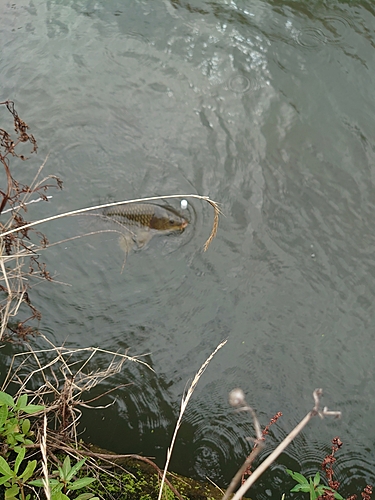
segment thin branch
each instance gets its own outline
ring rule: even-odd
[[[264,442],[260,425],[255,412],[246,402],[242,389],[238,388],[231,391],[229,395],[229,402],[233,407],[237,407],[237,412],[242,411],[249,411],[252,416],[256,434],[255,445],[249,456],[246,459],[241,467],[233,478],[223,497],[223,500],[227,500],[234,490],[237,485],[240,481],[246,469],[252,464],[256,457],[264,447]]]
[[[341,411],[328,411],[326,407],[321,411],[319,407],[320,402],[320,398],[323,392],[322,389],[315,389],[313,394],[315,406],[304,418],[266,459],[258,467],[237,491],[231,500],[239,500],[263,473],[276,459],[287,447],[313,417],[318,415],[322,418],[327,415],[339,418],[341,417]],[[223,498],[227,498],[231,492],[228,493],[229,487]]]

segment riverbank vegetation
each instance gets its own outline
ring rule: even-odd
[[[148,458],[133,454],[115,455],[105,450],[99,450],[79,439],[77,431],[84,408],[94,408],[99,398],[120,388],[119,386],[91,398],[89,392],[111,376],[119,373],[125,363],[139,363],[146,370],[152,370],[142,359],[93,347],[70,348],[66,346],[56,346],[39,329],[41,315],[33,301],[33,287],[42,281],[54,282],[43,260],[43,252],[51,245],[45,235],[37,229],[42,223],[115,205],[171,198],[196,198],[209,203],[214,208],[214,220],[211,232],[204,246],[206,251],[217,232],[220,212],[218,205],[207,197],[196,195],[173,195],[105,204],[55,215],[42,220],[27,221],[31,203],[48,202],[51,189],[62,189],[62,179],[53,175],[43,176],[43,163],[30,183],[19,181],[26,176],[20,165],[37,152],[37,143],[28,126],[19,116],[12,101],[0,102],[1,121],[6,121],[4,109],[13,122],[5,128],[0,128],[0,162],[3,168],[5,182],[0,191],[0,338],[2,345],[11,344],[17,349],[10,361],[7,373],[3,375],[0,397],[0,488],[7,500],[30,500],[34,498],[52,500],[140,499],[145,500],[178,498],[195,500],[227,498],[239,499],[314,416],[339,416],[340,412],[332,412],[320,407],[321,389],[314,390],[314,407],[277,448],[253,471],[253,462],[263,448],[270,426],[276,423],[282,414],[276,414],[262,431],[254,410],[246,403],[242,390],[236,389],[230,395],[230,403],[234,410],[252,416],[255,432],[253,449],[225,492],[215,485],[203,484],[168,472],[169,462],[186,407],[201,377],[218,350],[224,346],[226,341],[221,342],[199,369],[182,400],[179,414],[163,470]],[[311,500],[321,498],[343,500],[338,491],[339,485],[333,478],[334,455],[341,446],[340,440],[335,438],[331,453],[322,464],[329,485],[323,485],[319,472],[312,478],[306,478],[298,472],[286,471],[298,484],[291,491],[309,494]],[[107,360],[106,369],[98,369],[96,360],[99,355]],[[369,485],[362,494],[363,500],[369,500],[372,492]],[[35,336],[42,347],[36,348]],[[14,133],[8,133],[13,125]],[[11,162],[17,162],[17,169]]]

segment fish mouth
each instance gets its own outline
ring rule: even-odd
[[[188,221],[184,220],[181,224],[181,230],[183,230],[187,227],[188,223]]]

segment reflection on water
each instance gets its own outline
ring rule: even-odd
[[[178,193],[200,193],[218,201],[225,217],[221,217],[218,236],[205,254],[201,250],[212,223],[212,208],[196,200],[192,204],[193,222],[179,238],[153,238],[144,250],[132,256],[131,263],[121,275],[123,259],[116,235],[100,234],[51,248],[44,256],[51,272],[72,286],[52,285],[35,288],[34,300],[43,313],[42,327],[55,343],[126,350],[133,354],[147,353],[155,374],[130,367],[103,386],[132,382],[132,386],[116,394],[117,404],[103,413],[83,415],[88,437],[118,452],[139,452],[156,457],[162,466],[186,382],[224,337],[230,340],[208,367],[188,408],[173,460],[173,468],[225,484],[248,451],[251,425],[230,410],[226,396],[233,387],[241,386],[265,425],[278,410],[284,414],[268,438],[269,449],[287,434],[312,406],[311,393],[315,387],[325,387],[324,404],[343,411],[343,421],[314,421],[279,460],[280,464],[310,472],[329,450],[331,438],[338,434],[345,445],[337,460],[338,479],[344,484],[342,494],[357,493],[371,477],[375,463],[372,427],[374,380],[373,374],[374,284],[374,187],[375,171],[373,50],[375,35],[375,12],[371,2],[282,2],[274,1],[226,2],[188,1],[124,2],[23,0],[0,8],[2,48],[0,79],[3,96],[11,98],[39,141],[41,159],[50,151],[45,173],[56,173],[64,179],[65,191],[46,204],[29,207],[30,218],[112,200]],[[275,465],[253,490],[258,497],[280,498],[280,484],[288,484],[281,465]],[[82,231],[74,218],[44,228],[50,242]],[[28,170],[19,174],[30,181]]]

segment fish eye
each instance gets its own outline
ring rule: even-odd
[[[172,225],[175,223],[174,219],[170,218],[172,219],[169,219],[169,224]]]

